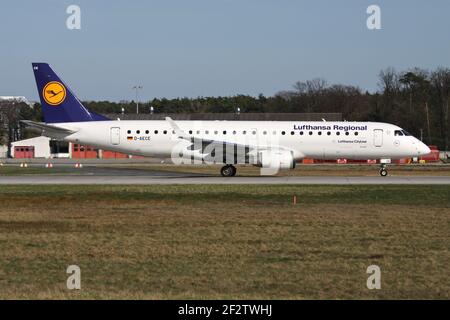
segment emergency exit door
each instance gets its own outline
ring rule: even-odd
[[[120,128],[118,127],[112,127],[110,132],[111,142],[112,145],[119,145],[120,143]]]
[[[383,130],[381,129],[374,129],[373,133],[374,145],[376,147],[381,147],[383,143]]]

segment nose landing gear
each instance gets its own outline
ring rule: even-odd
[[[381,164],[381,167],[379,171],[380,176],[384,177],[388,175],[388,170],[387,172],[386,164]]]
[[[230,177],[235,176],[237,171],[236,168],[232,165],[226,165],[221,168],[221,175],[224,177]]]

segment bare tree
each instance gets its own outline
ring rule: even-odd
[[[394,68],[390,67],[384,70],[380,71],[379,76],[379,82],[378,84],[384,94],[392,95],[399,91],[400,86],[399,77],[397,73]]]

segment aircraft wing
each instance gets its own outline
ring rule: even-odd
[[[216,139],[209,139],[202,137],[196,137],[195,135],[187,134],[182,130],[178,126],[170,117],[166,117],[166,122],[167,120],[174,131],[177,137],[185,140],[191,143],[190,147],[187,147],[192,151],[196,151],[200,155],[208,157],[217,157],[217,152],[228,159],[234,159],[234,163],[249,163],[249,157],[257,158],[257,152],[265,150],[272,152],[279,151],[285,151],[290,152],[292,151],[277,145],[269,145],[253,143],[245,144],[237,143]]]
[[[52,136],[66,136],[74,133],[77,132],[69,129],[58,127],[57,126],[44,123],[40,122],[36,122],[28,120],[21,120],[20,122],[25,124],[27,126],[37,129],[41,130],[44,134]]]

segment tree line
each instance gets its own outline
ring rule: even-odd
[[[199,97],[195,98],[155,99],[139,103],[139,113],[149,113],[152,106],[155,113],[221,113],[236,112],[238,107],[241,113],[250,112],[294,112],[341,113],[346,121],[376,121],[392,123],[400,126],[430,145],[436,145],[441,149],[448,150],[449,130],[450,69],[442,67],[433,70],[415,68],[404,71],[397,71],[391,67],[380,71],[378,78],[378,90],[374,93],[364,91],[356,86],[337,84],[330,84],[324,79],[319,78],[295,83],[291,89],[279,92],[273,96],[267,97],[261,94],[256,97],[241,95],[225,97]],[[106,114],[116,113],[120,114],[123,108],[125,113],[136,113],[136,105],[134,101],[111,102],[107,101],[86,101],[85,106],[96,112]],[[41,118],[40,107],[37,103],[32,112],[25,113],[35,119]]]

